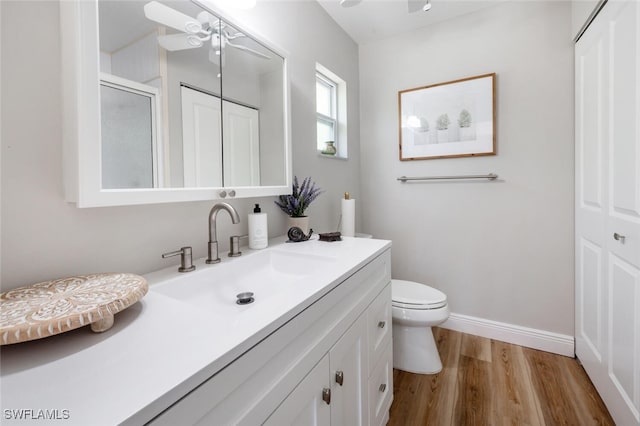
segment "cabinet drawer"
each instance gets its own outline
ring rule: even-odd
[[[369,417],[371,426],[380,426],[384,424],[387,418],[393,397],[393,377],[392,352],[391,341],[382,349],[382,357],[374,367],[369,379]]]
[[[369,374],[382,356],[383,351],[391,340],[392,326],[391,301],[391,285],[389,282],[378,295],[371,304],[367,310],[369,358]]]

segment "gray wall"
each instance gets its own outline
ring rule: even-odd
[[[363,230],[393,241],[393,273],[396,278],[420,281],[442,290],[448,295],[451,312],[569,335],[573,335],[573,53],[570,2],[537,2],[508,2],[431,27],[360,47],[361,117],[361,140],[362,186],[365,214]],[[400,162],[398,158],[398,91],[492,72],[497,73],[497,156]],[[501,175],[498,182],[477,181],[402,184],[395,179],[401,175],[412,176],[482,174],[491,172]]]
[[[163,260],[159,254],[187,245],[193,246],[196,258],[206,256],[207,216],[213,202],[200,202],[105,208],[79,209],[63,200],[62,168],[61,89],[58,3],[51,1],[1,1],[1,124],[1,290],[53,278],[102,271],[121,271],[144,273],[177,263],[175,259]],[[358,86],[358,47],[328,16],[316,2],[270,2],[260,2],[254,10],[244,13],[242,20],[288,52],[291,58],[292,130],[294,173],[301,177],[311,175],[326,191],[310,209],[312,227],[319,232],[335,229],[339,212],[339,194],[347,189],[357,195],[360,191],[358,162],[359,142]],[[315,147],[315,64],[317,60],[332,69],[348,82],[350,102],[350,158],[347,162],[318,157]],[[246,215],[255,202],[260,202],[269,216],[269,232],[271,236],[285,234],[285,215],[273,205],[273,197],[263,199],[233,200],[243,219],[241,225],[231,225],[230,220],[221,215],[219,221],[219,237],[225,251],[229,235],[246,233]],[[32,25],[35,18],[38,22],[38,31],[24,31],[24,27]]]

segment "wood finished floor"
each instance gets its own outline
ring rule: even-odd
[[[390,413],[389,426],[431,425],[436,426],[489,425],[493,426],[510,425],[526,426],[543,425],[615,425],[607,410],[582,367],[575,359],[440,328],[434,328],[434,335],[443,364],[443,370],[437,375],[420,375],[394,370],[394,400]]]

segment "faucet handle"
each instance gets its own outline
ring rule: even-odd
[[[228,255],[230,257],[236,257],[241,255],[242,253],[240,250],[240,239],[248,238],[248,235],[243,235],[241,236],[235,235],[230,237],[230,251]]]
[[[192,247],[188,246],[189,247],[183,247],[179,250],[162,254],[162,258],[172,257],[179,255],[181,256],[181,265],[178,269],[179,272],[188,272],[192,271],[196,269],[195,265],[193,265],[192,260]]]

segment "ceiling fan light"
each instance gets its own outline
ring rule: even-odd
[[[202,26],[199,22],[193,21],[189,21],[185,23],[185,32],[189,33],[190,34],[196,34],[202,31]]]
[[[424,5],[422,9],[424,12],[429,11],[432,7],[431,1],[429,0],[427,0],[427,1]]]
[[[187,37],[187,41],[189,45],[196,47],[200,47],[203,45],[203,41],[198,37],[194,35],[190,35]]]

